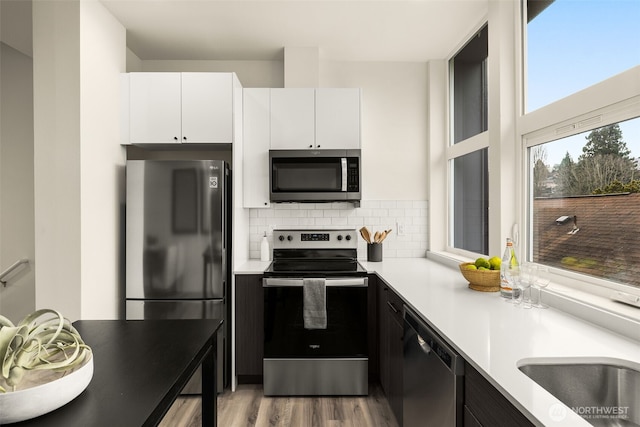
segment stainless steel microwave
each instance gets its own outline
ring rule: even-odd
[[[319,150],[310,149],[306,150],[269,150],[270,176],[270,201],[275,202],[321,202],[344,201],[359,202],[361,198],[361,150],[357,149],[349,150]]]

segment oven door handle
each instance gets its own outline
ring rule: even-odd
[[[349,278],[331,279],[327,278],[324,284],[328,287],[368,287],[368,278]],[[263,278],[263,287],[303,287],[303,280],[299,278]]]

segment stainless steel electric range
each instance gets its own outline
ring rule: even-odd
[[[265,272],[263,281],[264,295],[264,395],[368,395],[367,299],[368,287],[367,273],[357,260],[357,233],[355,229],[341,230],[274,230],[273,262]]]

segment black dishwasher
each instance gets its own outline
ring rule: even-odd
[[[459,355],[407,306],[404,306],[403,370],[403,427],[461,427],[463,423],[463,415],[464,359]]]

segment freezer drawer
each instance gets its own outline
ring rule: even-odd
[[[157,319],[225,319],[225,314],[226,306],[223,299],[217,299],[213,300],[126,300],[126,316],[127,320]]]
[[[226,305],[224,299],[218,300],[198,300],[194,301],[184,300],[172,300],[168,301],[162,300],[126,300],[126,320],[160,319],[222,319],[226,319]],[[229,362],[225,358],[229,340],[226,333],[226,327],[223,326],[218,333],[217,354],[217,391],[222,392],[224,388],[224,371]],[[201,394],[201,372],[199,368],[185,388],[182,394]]]

